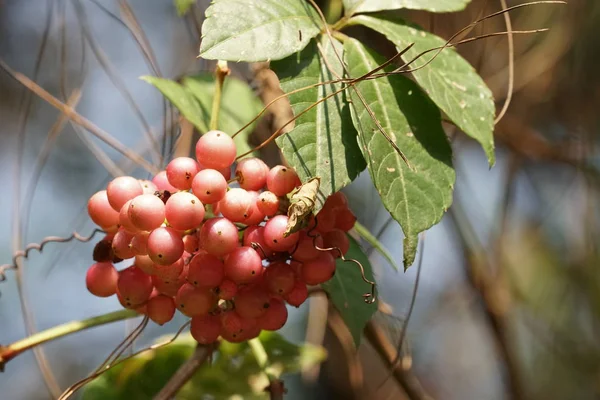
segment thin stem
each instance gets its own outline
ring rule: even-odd
[[[397,273],[399,269],[394,260],[393,257],[387,248],[380,242],[378,238],[373,235],[365,226],[356,221],[354,228],[361,238],[363,239],[371,245],[373,249],[377,250],[388,262]]]
[[[248,343],[255,358],[257,363],[269,380],[269,385],[266,389],[269,393],[271,400],[281,400],[285,391],[283,382],[276,375],[269,363],[268,355],[262,343],[259,338],[255,338],[248,341]]]
[[[215,87],[215,91],[213,99],[211,117],[209,127],[210,130],[214,130],[218,129],[218,124],[219,114],[221,106],[222,90],[225,77],[231,72],[227,65],[227,61],[218,61],[217,66],[215,72],[216,80]]]
[[[17,341],[7,346],[0,346],[0,369],[3,369],[4,364],[16,356],[32,348],[47,342],[58,339],[71,334],[94,327],[139,316],[140,314],[133,310],[125,309],[83,320],[69,322],[37,333],[26,338]]]
[[[209,358],[218,346],[217,342],[209,345],[198,345],[195,350],[192,356],[183,364],[179,368],[167,383],[154,398],[154,400],[168,400],[174,397],[178,392],[192,377],[195,373]]]

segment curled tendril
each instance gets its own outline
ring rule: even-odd
[[[336,247],[324,248],[319,247],[316,243],[316,240],[319,235],[312,234],[316,228],[318,223],[316,215],[314,218],[315,223],[313,227],[308,230],[307,235],[313,239],[313,245],[317,250],[326,252],[334,250],[338,252],[342,261],[346,262],[350,262],[355,264],[359,267],[362,279],[366,283],[370,285],[370,293],[363,294],[364,301],[368,304],[373,304],[376,300],[376,283],[370,280],[366,277],[364,267],[358,260],[354,259],[346,258],[343,254],[340,248]]]
[[[74,240],[81,242],[88,242],[92,240],[97,233],[106,233],[100,229],[95,229],[89,236],[83,236],[76,232],[73,232],[70,236],[66,237],[49,236],[45,238],[39,243],[32,243],[26,246],[25,250],[18,250],[13,254],[12,263],[0,265],[0,282],[5,281],[6,279],[6,271],[11,270],[15,270],[18,268],[17,263],[19,258],[28,258],[31,251],[36,249],[40,254],[47,243],[65,243]]]

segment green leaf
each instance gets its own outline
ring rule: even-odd
[[[150,76],[142,76],[141,79],[151,84],[159,90],[179,111],[182,115],[196,127],[200,131],[205,133],[208,129],[208,122],[210,118],[210,108],[202,108],[190,91],[178,83],[172,80]]]
[[[399,269],[396,263],[388,249],[364,226],[357,221],[356,220],[354,228],[359,235],[384,257],[397,273]]]
[[[346,100],[346,93],[342,92],[316,106],[298,118],[293,129],[276,140],[286,159],[295,169],[304,183],[313,177],[320,177],[321,182],[316,210],[320,209],[326,198],[354,180],[366,165],[357,143],[357,133],[352,124],[349,107]],[[287,93],[303,87],[337,79],[335,74],[330,72],[317,47],[317,41],[312,41],[304,50],[283,60],[271,63],[271,67],[279,77],[282,90]],[[298,92],[287,97],[296,116],[315,103],[341,88],[341,84],[327,84]],[[320,43],[329,65],[338,76],[343,76],[343,69],[335,54],[331,41],[323,36]],[[343,58],[343,45],[335,39],[333,43],[339,55]]]
[[[370,12],[399,9],[403,8],[417,10],[424,10],[432,12],[450,12],[463,10],[471,0],[343,0],[346,15],[348,16],[359,13]]]
[[[224,82],[218,124],[219,129],[231,135],[235,133],[256,116],[263,109],[263,104],[255,94],[247,83],[232,77],[227,77]],[[215,79],[213,74],[206,73],[196,75],[183,78],[182,83],[197,100],[202,108],[208,110],[207,121],[211,119],[212,105],[215,89]],[[254,122],[237,135],[234,139],[237,149],[237,154],[243,154],[253,149],[248,143],[248,137],[255,127],[257,122]]]
[[[336,263],[336,272],[333,278],[320,286],[328,293],[329,297],[341,315],[352,335],[356,348],[359,346],[363,330],[366,324],[377,310],[377,301],[371,304],[367,304],[364,300],[363,294],[370,292],[370,285],[362,280],[360,268],[354,263],[345,261],[338,259]],[[364,253],[359,244],[349,235],[350,247],[344,258],[356,260],[362,264],[367,279],[374,281],[373,272],[368,258]]]
[[[189,335],[182,335],[179,339],[168,345],[142,353],[125,361],[112,369],[104,373],[83,388],[83,400],[111,399],[115,400],[146,399],[153,398],[166,383],[177,369],[192,355],[197,344]],[[223,341],[213,359],[212,365],[207,363],[201,366],[188,382],[177,394],[176,399],[198,399],[200,394],[216,399],[229,399],[235,396],[246,399],[268,399],[263,386],[257,385],[256,381],[261,371],[247,343],[234,344]],[[293,373],[325,361],[327,354],[323,347],[307,344],[297,345],[287,341],[276,332],[263,332],[259,337],[265,348],[273,367],[282,373]]]
[[[317,35],[321,29],[321,24],[318,15],[309,3],[303,0],[214,0],[206,12],[206,19],[202,26],[202,40],[199,55],[206,59],[215,59],[231,61],[244,61],[251,62],[281,59],[302,49],[307,45],[311,38]]]
[[[392,138],[408,159],[413,169],[409,168],[379,130],[354,91],[350,90],[354,106],[352,110],[353,121],[359,132],[361,149],[367,161],[367,166],[385,207],[400,224],[404,233],[404,268],[413,263],[416,252],[418,234],[437,223],[451,204],[455,175],[452,165],[451,149],[441,124],[441,117],[438,109],[414,82],[399,74],[375,79],[361,81],[357,86],[387,134]],[[346,59],[351,77],[358,77],[374,69],[385,61],[383,57],[354,39],[345,41]]]
[[[490,167],[495,163],[494,144],[493,134],[495,109],[492,93],[473,67],[453,49],[445,48],[432,62],[423,68],[413,72],[416,81],[422,86],[429,96],[448,116],[458,127],[481,144],[487,156]],[[414,42],[413,47],[406,52],[402,57],[404,61],[410,61],[424,51],[445,45],[445,40],[416,26],[411,26],[400,20],[381,14],[376,17],[363,15],[352,18],[352,23],[358,23],[382,33],[400,50]],[[422,66],[437,53],[431,52],[412,63],[410,69]]]
[[[191,8],[196,2],[196,0],[174,0],[175,6],[177,10],[178,15],[180,16],[184,16]]]

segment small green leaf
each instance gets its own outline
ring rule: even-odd
[[[363,330],[366,324],[377,310],[377,301],[371,304],[365,303],[363,295],[370,292],[370,285],[363,281],[360,269],[355,263],[345,261],[338,259],[336,265],[336,272],[333,278],[328,282],[321,284],[322,288],[328,293],[329,297],[341,315],[352,335],[357,349],[359,345]],[[348,235],[350,243],[349,251],[346,253],[345,258],[356,260],[362,264],[367,279],[374,281],[372,268],[368,259],[357,242],[352,237]]]
[[[397,273],[399,269],[396,263],[388,249],[364,226],[357,221],[356,220],[354,228],[359,235],[384,257]]]
[[[205,133],[208,129],[208,122],[210,118],[210,108],[203,108],[196,100],[190,91],[178,83],[172,80],[150,76],[142,76],[141,79],[151,84],[155,87],[178,109],[180,113],[196,127],[200,131]]]
[[[247,83],[232,77],[227,77],[224,82],[222,94],[218,125],[219,129],[231,135],[235,133],[251,120],[262,110],[263,106],[260,100],[254,93]],[[206,73],[196,75],[183,78],[182,83],[197,100],[202,108],[208,111],[206,122],[210,120],[212,105],[215,89],[215,79],[213,74]],[[237,149],[237,154],[243,154],[253,149],[248,143],[248,137],[255,127],[257,122],[254,122],[237,135],[234,139]]]
[[[297,171],[302,181],[306,182],[313,177],[320,177],[320,187],[316,211],[320,209],[328,196],[350,183],[366,167],[357,142],[357,133],[352,123],[345,93],[341,93],[319,104],[298,118],[293,129],[276,140],[286,159]],[[317,47],[317,41],[312,41],[304,50],[283,60],[271,63],[271,67],[279,77],[283,91],[287,93],[303,87],[333,80],[337,78],[328,68]],[[288,97],[294,113],[298,115],[313,104],[340,89],[342,84],[327,84],[301,91]],[[331,69],[339,76],[343,75],[343,69],[335,54],[329,38],[321,37],[321,46]],[[339,55],[343,58],[343,46],[335,39],[333,42]]]
[[[178,15],[180,16],[184,16],[191,8],[196,2],[196,0],[174,0],[175,6],[177,10]]]
[[[356,83],[358,88],[386,132],[407,157],[413,169],[408,167],[384,136],[380,133],[371,117],[354,92],[350,90],[354,106],[352,114],[353,121],[358,130],[363,154],[367,160],[367,166],[385,207],[400,224],[404,233],[404,265],[405,269],[413,263],[417,246],[417,234],[437,224],[452,202],[452,191],[455,179],[450,146],[442,126],[439,110],[414,82],[399,74]],[[346,60],[351,77],[358,77],[374,69],[385,61],[383,57],[354,39],[349,39],[345,42]]]
[[[481,144],[487,156],[490,167],[495,163],[494,144],[493,133],[495,109],[492,93],[483,80],[472,66],[453,49],[446,48],[438,54],[431,52],[413,62],[410,66],[411,69],[423,66],[435,55],[437,56],[431,63],[413,73],[416,80],[432,99],[448,116],[458,127]],[[362,15],[352,18],[352,23],[359,23],[383,34],[400,50],[414,42],[413,47],[406,52],[402,57],[405,62],[410,61],[424,51],[445,45],[445,40],[416,26],[411,26],[402,21],[391,16],[382,14],[375,16]]]
[[[443,13],[463,10],[471,0],[343,0],[346,15],[348,16],[360,13],[399,9],[403,8],[417,10],[424,10],[432,12],[438,12]]]
[[[200,50],[200,56],[206,59],[215,59],[231,61],[244,61],[251,62],[281,59],[304,48],[312,37],[316,36],[321,30],[321,24],[318,15],[309,3],[303,0],[214,0],[206,12],[206,19],[202,26],[202,40]]]
[[[184,334],[171,344],[142,353],[125,361],[96,378],[82,389],[82,400],[92,400],[109,399],[114,400],[149,399],[154,397],[183,363],[192,355],[197,345],[189,334]],[[235,396],[246,399],[268,399],[263,387],[257,388],[253,383],[261,371],[247,343],[234,344],[223,341],[214,356],[212,365],[205,362],[177,394],[176,399],[198,399],[199,394],[220,400],[230,399]],[[280,334],[273,332],[263,332],[259,337],[265,348],[273,367],[282,373],[296,372],[321,363],[326,359],[327,353],[322,347],[308,344],[296,345],[285,340]]]

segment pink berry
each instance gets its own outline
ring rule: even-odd
[[[169,193],[174,193],[178,191],[174,186],[170,184],[168,180],[166,171],[162,170],[164,171],[159,172],[152,180],[152,182],[156,187],[158,191],[160,191],[165,190],[171,192]]]
[[[184,231],[198,227],[202,222],[204,218],[205,212],[204,206],[198,198],[189,192],[179,192],[170,196],[165,205],[165,216],[170,226],[178,230]]]
[[[265,313],[260,317],[258,319],[257,323],[260,328],[264,330],[275,331],[281,329],[285,324],[287,320],[288,316],[288,312],[286,307],[284,301],[276,298],[271,298],[269,306]]]
[[[159,197],[149,194],[144,194],[139,196],[138,196],[132,200],[127,211],[130,222],[140,230],[150,231],[159,227],[163,224],[165,217],[165,205]]]
[[[225,262],[225,266],[224,270],[227,277],[238,284],[246,284],[254,281],[262,275],[263,270],[261,256],[253,249],[245,246],[237,248],[230,253]]]
[[[243,222],[247,225],[257,225],[261,223],[265,218],[264,214],[257,206],[257,202],[259,193],[255,191],[248,191],[252,198],[250,217]]]
[[[275,295],[283,296],[289,294],[295,286],[296,275],[289,265],[282,262],[273,262],[265,269],[264,276],[264,282],[270,292]]]
[[[222,169],[230,167],[235,159],[236,155],[236,147],[232,138],[224,132],[215,130],[207,132],[201,136],[196,145],[196,158],[205,168]]]
[[[172,228],[161,227],[154,230],[149,235],[147,244],[148,254],[155,264],[164,265],[170,265],[176,262],[182,255],[184,251],[184,246],[181,234]]]
[[[119,221],[119,212],[113,209],[108,200],[107,191],[103,190],[92,195],[88,202],[87,208],[90,216],[94,223],[103,228],[106,228],[118,225]]]
[[[257,244],[258,246],[256,249],[257,252],[263,259],[268,258],[274,254],[273,250],[269,247],[264,238],[264,226],[250,226],[245,229],[243,237],[243,245],[245,246],[254,248],[253,243]]]
[[[145,255],[136,255],[134,261],[134,265],[144,272],[145,273],[149,275],[153,275],[155,272],[155,265],[153,261],[151,260],[149,256]]]
[[[124,229],[130,233],[134,234],[140,231],[130,220],[128,216],[128,210],[132,200],[128,200],[121,208],[119,212],[119,225]]]
[[[253,209],[254,197],[246,190],[239,188],[233,188],[228,191],[223,199],[219,203],[219,210],[223,215],[226,218],[233,222],[244,222],[252,215]]]
[[[311,234],[313,237],[309,236],[306,231],[301,231],[297,247],[292,255],[293,259],[302,262],[304,262],[316,259],[322,252],[315,247],[324,248],[323,237],[316,231],[312,231]]]
[[[228,279],[224,279],[216,291],[220,299],[225,300],[232,300],[237,293],[238,287],[236,283]]]
[[[140,305],[148,300],[153,290],[152,278],[134,265],[120,272],[117,284],[117,288],[119,293],[128,306],[135,306]]]
[[[148,180],[138,180],[141,185],[143,190],[143,194],[154,194],[158,189],[157,187],[152,181]]]
[[[112,263],[106,262],[92,264],[88,270],[86,276],[86,285],[88,290],[94,295],[100,297],[108,297],[114,295],[116,291],[117,282],[119,275]]]
[[[198,236],[194,233],[193,234],[189,234],[184,236],[183,238],[184,246],[185,251],[186,251],[191,254],[198,252],[200,249],[200,244]]]
[[[208,315],[195,317],[191,321],[190,332],[193,338],[200,344],[207,344],[214,343],[218,338],[220,334],[221,328],[220,320],[218,316]]]
[[[203,169],[194,178],[191,186],[193,194],[201,200],[205,204],[212,204],[217,202],[224,198],[227,191],[227,181],[221,173],[213,169]]]
[[[279,198],[273,192],[267,191],[263,191],[258,197],[256,201],[256,205],[259,210],[266,216],[271,217],[275,215],[279,210],[279,204],[280,206]]]
[[[195,176],[200,170],[200,166],[194,159],[187,157],[177,157],[168,164],[166,168],[166,173],[168,181],[175,188],[182,190],[187,190],[191,188],[192,182]]]
[[[107,185],[107,196],[110,204],[114,210],[119,211],[127,201],[132,199],[139,195],[143,194],[143,188],[137,179],[129,176],[122,176],[114,179]]]
[[[163,281],[168,282],[175,281],[180,276],[183,271],[185,263],[183,256],[173,263],[169,265],[154,264],[154,275],[162,279]]]
[[[323,283],[331,279],[335,273],[336,265],[334,257],[328,252],[321,252],[318,258],[303,263],[301,270],[301,277],[306,284],[315,285]]]
[[[267,184],[268,190],[279,196],[283,196],[292,191],[299,183],[299,178],[295,171],[291,168],[279,165],[272,168],[267,175]]]
[[[203,250],[201,250],[192,258],[189,264],[188,281],[195,286],[213,288],[218,286],[222,283],[225,274],[223,262],[215,256],[210,254]]]
[[[200,241],[202,248],[210,254],[217,256],[223,256],[231,252],[239,246],[238,230],[232,222],[225,218],[213,218],[206,221],[203,225],[200,231]]]
[[[257,158],[247,158],[238,162],[235,171],[236,178],[241,188],[256,191],[262,189],[265,185],[269,169],[263,161]]]
[[[134,257],[135,255],[130,245],[134,235],[130,233],[123,229],[120,229],[114,236],[111,244],[114,254],[118,257],[122,259],[129,259]]]
[[[141,231],[136,234],[131,241],[130,245],[133,252],[136,256],[143,255],[147,255],[147,240],[150,232],[145,231]]]
[[[242,317],[247,318],[257,318],[264,314],[269,306],[270,297],[265,291],[258,287],[248,286],[243,288],[239,289],[234,300],[236,312]]]
[[[308,289],[306,283],[299,280],[297,280],[294,287],[291,292],[287,294],[284,298],[288,304],[293,306],[298,307],[305,302],[308,297]]]
[[[184,283],[179,289],[175,298],[176,305],[180,312],[189,317],[194,317],[208,314],[211,309],[215,306],[217,298],[209,289],[203,288],[197,288],[188,283]]]
[[[292,250],[299,238],[299,233],[296,232],[284,238],[284,233],[287,229],[288,217],[284,215],[278,215],[268,220],[265,226],[264,235],[265,240],[270,248],[279,252]]]
[[[147,309],[146,311],[149,318],[157,324],[162,325],[170,321],[173,317],[176,309],[175,304],[173,298],[162,294],[152,297],[147,303]]]

